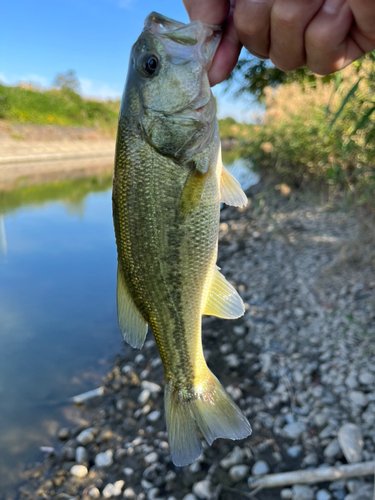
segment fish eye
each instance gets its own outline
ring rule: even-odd
[[[142,58],[141,63],[140,65],[142,69],[145,76],[149,77],[156,76],[157,73],[159,68],[159,60],[157,56],[155,54],[151,53],[146,53]]]

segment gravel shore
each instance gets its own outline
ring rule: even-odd
[[[202,500],[209,499],[224,500],[248,498],[252,480],[264,473],[324,467],[337,464],[375,460],[375,272],[374,254],[357,213],[337,210],[311,196],[284,196],[272,186],[262,188],[258,186],[249,191],[250,204],[243,210],[226,207],[222,212],[218,263],[224,275],[236,286],[247,305],[245,316],[232,322],[210,317],[203,317],[203,341],[208,364],[249,419],[254,433],[244,441],[218,440],[192,465],[180,468],[173,465],[169,456],[163,404],[163,370],[153,337],[150,333],[143,349],[137,352],[126,347],[103,382],[104,395],[86,402],[79,422],[59,432],[60,444],[45,460],[28,471],[26,483],[20,488],[18,498],[39,499],[70,499],[121,498],[143,500]],[[259,491],[253,498],[260,500],[283,499],[302,500],[371,500],[373,494],[372,477]]]

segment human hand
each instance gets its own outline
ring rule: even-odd
[[[229,0],[183,0],[186,9],[192,21],[198,19],[209,24],[225,24],[224,34],[209,73],[210,82],[212,86],[224,80],[233,69],[238,59],[243,44],[252,54],[262,59],[270,59],[276,67],[284,71],[289,71],[304,65],[317,74],[326,75],[342,69],[366,53],[375,49],[375,0],[237,0],[232,8]]]

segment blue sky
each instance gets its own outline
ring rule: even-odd
[[[162,1],[136,0],[39,0],[32,1],[21,0],[3,2],[1,10],[0,55],[0,82],[8,85],[23,81],[30,81],[46,87],[50,86],[56,74],[74,68],[80,81],[83,95],[115,99],[121,96],[125,80],[130,50],[141,31],[144,19],[151,11],[155,10],[177,20],[188,23],[188,18],[181,0],[166,0]],[[250,121],[255,109],[251,105],[222,95],[223,86],[216,86],[214,91],[219,103],[219,116],[233,116],[240,121]]]

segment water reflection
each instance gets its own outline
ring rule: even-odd
[[[0,485],[5,488],[18,482],[18,474],[24,464],[42,457],[39,446],[54,445],[56,430],[68,420],[79,416],[72,405],[67,403],[70,397],[100,385],[102,375],[106,373],[113,355],[121,350],[121,337],[117,326],[115,293],[116,265],[117,260],[112,222],[111,195],[111,175],[99,177],[58,182],[48,185],[24,187],[7,193],[0,193],[0,250],[3,256],[0,261]],[[245,164],[238,161],[228,168],[246,187],[257,180]]]

